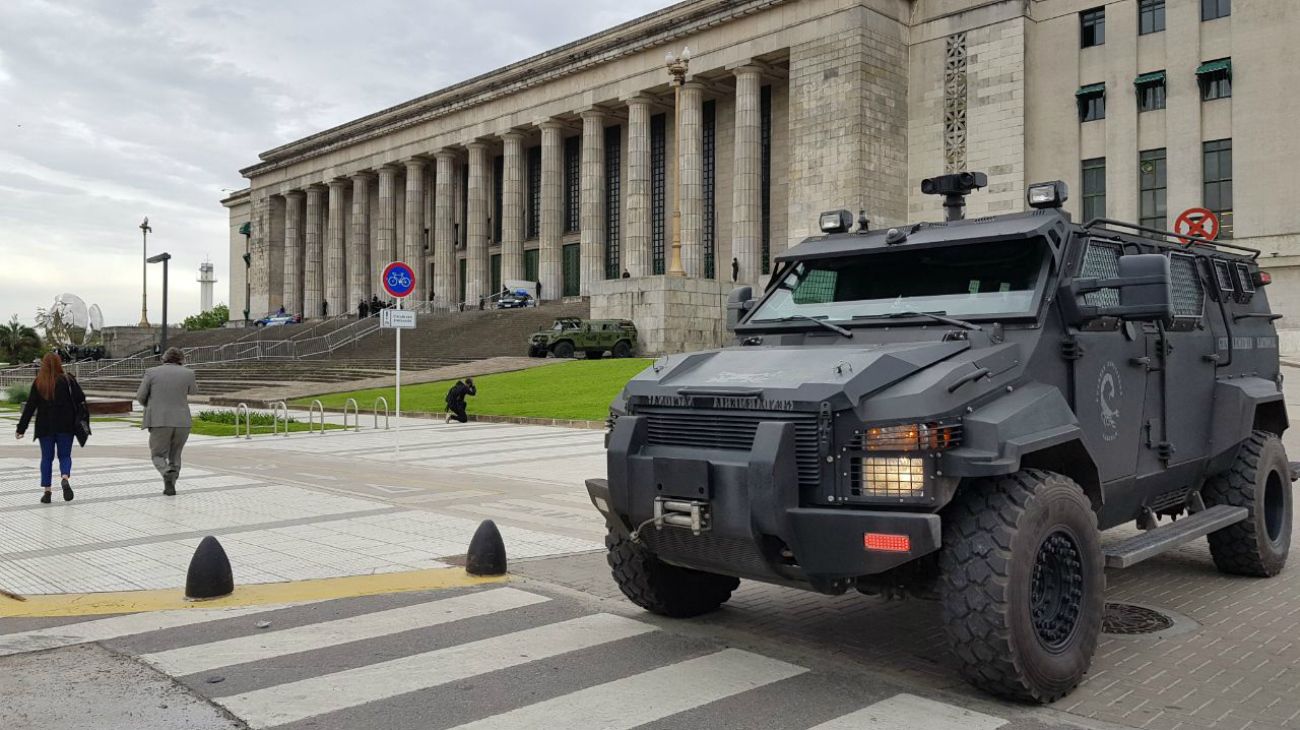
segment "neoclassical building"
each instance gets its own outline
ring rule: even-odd
[[[266,151],[242,172],[250,186],[223,201],[231,216],[230,302],[255,317],[281,306],[309,317],[344,312],[378,291],[378,273],[390,260],[403,259],[421,273],[414,298],[428,308],[472,307],[511,280],[538,282],[542,299],[589,297],[593,316],[633,317],[649,351],[693,349],[719,341],[725,295],[737,282],[762,286],[775,254],[815,231],[818,212],[831,209],[865,210],[874,227],[940,217],[938,202],[919,193],[920,179],[950,170],[985,170],[991,184],[969,200],[969,216],[1019,210],[1028,182],[1060,178],[1070,183],[1072,214],[1120,218],[1168,227],[1182,209],[1204,206],[1216,211],[1237,241],[1262,249],[1277,281],[1269,295],[1283,312],[1300,309],[1300,207],[1291,203],[1300,138],[1290,132],[1300,114],[1294,66],[1280,62],[1300,21],[1300,3],[1229,0],[690,0],[422,97]],[[691,51],[685,83],[675,89],[664,60]],[[680,212],[681,275],[671,272],[674,209]]]

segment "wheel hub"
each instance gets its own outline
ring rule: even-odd
[[[1031,583],[1030,598],[1032,621],[1038,638],[1049,650],[1056,651],[1063,649],[1073,635],[1081,611],[1080,607],[1083,597],[1084,579],[1081,555],[1073,537],[1064,531],[1056,530],[1046,536],[1038,549]]]

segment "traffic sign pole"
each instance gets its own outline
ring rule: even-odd
[[[395,403],[396,419],[395,442],[395,456],[400,459],[401,394],[401,328],[396,328],[396,345],[395,370],[396,374],[395,387]],[[403,298],[397,298],[397,308],[400,312],[402,308]]]
[[[415,271],[404,262],[394,261],[386,266],[381,276],[381,286],[391,296],[395,298],[397,311],[401,311],[404,298],[414,292],[415,282]],[[395,353],[395,413],[396,417],[395,440],[395,457],[400,459],[401,399],[401,326],[396,328]]]

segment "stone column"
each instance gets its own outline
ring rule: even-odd
[[[303,311],[304,275],[302,264],[304,256],[303,237],[303,192],[295,190],[285,193],[285,225],[283,305],[289,314],[302,313],[305,317],[307,313]]]
[[[732,254],[739,262],[738,282],[757,287],[761,274],[761,127],[760,108],[761,70],[753,66],[743,66],[735,70],[737,82],[735,110],[732,225]],[[730,262],[724,262],[719,270],[730,272]]]
[[[397,259],[396,247],[396,189],[399,170],[396,166],[387,165],[379,169],[378,182],[378,214],[377,237],[372,257],[372,290],[378,295],[382,295],[382,288],[378,287],[379,278],[387,264]]]
[[[488,233],[487,144],[483,142],[473,142],[468,145],[467,215],[467,251],[465,300],[468,306],[476,306],[480,298],[492,293],[488,291],[490,285],[488,257]]]
[[[412,298],[419,299],[426,298],[420,293],[428,290],[427,283],[421,282],[425,268],[423,245],[424,241],[423,228],[424,182],[425,159],[413,158],[405,161],[406,173],[405,200],[405,228],[404,249],[402,258],[416,273],[416,290]]]
[[[680,93],[681,105],[679,139],[677,145],[680,175],[679,187],[680,203],[680,230],[682,267],[687,277],[697,278],[703,274],[702,245],[703,219],[702,94],[703,86],[696,82],[688,82],[682,86]]]
[[[303,276],[303,316],[313,318],[321,317],[324,298],[323,279],[323,265],[324,233],[322,229],[323,197],[325,191],[320,185],[311,185],[306,191],[305,218],[304,222],[305,242]]]
[[[502,267],[502,281],[523,280],[524,196],[525,161],[523,144],[524,134],[512,131],[501,136],[504,142],[501,263]]]
[[[348,272],[349,276],[348,297],[349,306],[353,307],[361,300],[369,300],[375,280],[371,276],[370,254],[369,185],[371,177],[370,173],[364,172],[352,175],[352,195],[351,240],[348,249]]]
[[[626,249],[625,258],[629,272],[633,278],[652,275],[651,229],[650,204],[651,194],[650,127],[650,98],[639,96],[628,100],[629,115],[627,152],[628,156],[627,177],[625,191],[626,205]]]
[[[328,210],[328,228],[325,261],[325,299],[328,305],[328,314],[332,316],[347,313],[351,308],[347,299],[347,289],[345,247],[345,220],[344,211],[347,181],[343,180],[331,180],[328,184],[329,191]]]
[[[270,195],[255,190],[251,197],[251,229],[252,233],[249,244],[249,251],[251,259],[250,272],[250,295],[249,300],[250,318],[256,320],[266,315],[270,307],[270,290],[272,283],[270,232]]]
[[[540,299],[545,300],[557,300],[561,298],[562,286],[562,257],[561,242],[563,223],[563,124],[555,120],[549,120],[540,124],[542,132],[542,166],[540,228],[539,237],[539,276],[541,284]]]
[[[455,151],[441,150],[436,154],[435,197],[434,256],[434,277],[432,298],[441,305],[450,307],[456,303],[458,298],[455,235],[453,201]]]
[[[604,114],[598,110],[589,110],[582,113],[583,126],[581,156],[580,203],[580,247],[581,267],[580,294],[585,297],[590,294],[590,283],[604,279],[605,231],[606,212],[605,207],[605,169]]]

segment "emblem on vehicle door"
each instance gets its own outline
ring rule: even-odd
[[[1100,417],[1101,433],[1103,440],[1108,442],[1116,439],[1119,433],[1120,405],[1123,399],[1123,386],[1119,371],[1114,362],[1108,361],[1101,368],[1097,382],[1096,397]]]

